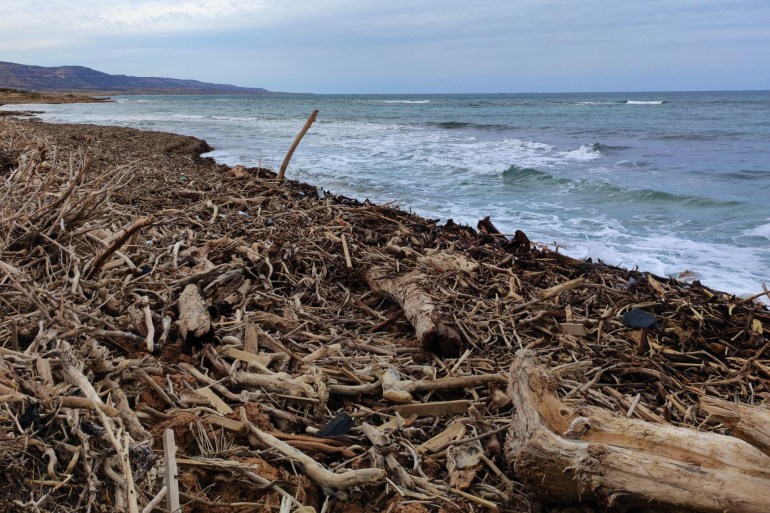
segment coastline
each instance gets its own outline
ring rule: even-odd
[[[312,130],[294,159],[292,176],[335,193],[385,204],[397,204],[422,216],[475,226],[480,216],[489,215],[503,232],[512,233],[517,229],[567,255],[684,279],[745,297],[755,294],[770,274],[770,251],[767,246],[768,220],[759,192],[767,188],[770,177],[760,171],[768,151],[751,143],[765,136],[761,129],[746,140],[747,161],[742,165],[737,143],[714,155],[707,126],[692,126],[692,142],[642,130],[658,124],[674,134],[683,129],[665,120],[692,112],[703,98],[672,95],[664,106],[618,107],[611,96],[490,99],[481,95],[460,98],[449,96],[419,99],[407,96],[400,98],[325,96],[304,99],[176,96],[115,98],[112,104],[50,106],[39,118],[53,123],[91,123],[179,133],[205,139],[217,149],[211,154],[220,164],[277,167],[296,131],[315,107],[321,108],[323,123]],[[601,132],[601,114],[609,111],[612,126],[630,114],[629,122],[642,129],[638,137]],[[543,109],[567,116],[572,142],[563,139],[558,126],[548,130],[533,113]],[[734,113],[743,113],[747,100],[716,95],[713,115],[723,120],[726,130],[732,130],[730,99],[739,101]],[[444,118],[468,121],[468,126],[443,125]],[[570,115],[585,111],[585,124]],[[676,154],[686,161],[685,168],[678,167]],[[658,157],[645,160],[661,144]],[[479,103],[472,113],[462,106]],[[35,110],[33,105],[6,108]],[[505,119],[519,119],[520,128]],[[708,174],[712,166],[723,171]],[[478,118],[487,115],[491,125]],[[501,103],[497,114],[492,106]]]
[[[110,98],[97,98],[89,93],[45,93],[4,88],[0,88],[0,106],[7,104],[55,104],[78,103],[102,103],[111,101]]]
[[[202,422],[212,434],[251,448],[265,446],[248,439],[249,423],[292,442],[330,468],[358,470],[376,466],[367,456],[380,445],[354,430],[355,443],[308,440],[306,427],[322,428],[338,411],[345,411],[357,427],[390,423],[413,446],[423,446],[455,425],[464,426],[458,438],[480,436],[487,459],[460,469],[447,465],[454,453],[445,446],[418,458],[427,484],[412,480],[385,464],[390,479],[412,495],[440,489],[436,507],[448,500],[526,510],[532,499],[510,490],[510,480],[521,486],[501,449],[513,411],[506,387],[517,349],[527,348],[559,372],[559,396],[573,396],[573,407],[589,405],[705,432],[726,432],[698,406],[703,392],[748,404],[760,402],[768,377],[743,374],[745,361],[757,362],[756,375],[766,373],[770,363],[760,350],[770,323],[767,308],[711,289],[643,273],[575,260],[530,243],[524,234],[510,240],[495,234],[494,225],[481,223],[478,229],[451,224],[441,225],[401,211],[332,195],[319,198],[317,187],[292,181],[279,185],[270,170],[219,165],[199,155],[210,150],[206,142],[190,137],[124,128],[36,123],[0,119],[0,175],[5,181],[18,168],[26,172],[28,193],[44,182],[49,193],[30,208],[20,181],[2,192],[10,198],[3,212],[3,272],[43,301],[40,305],[19,291],[3,298],[16,314],[0,322],[0,346],[14,355],[33,347],[42,359],[54,358],[51,385],[63,382],[66,369],[56,357],[42,354],[46,333],[56,332],[55,349],[73,354],[97,383],[108,373],[96,367],[96,352],[134,405],[118,415],[133,431],[134,441],[146,437],[158,451],[164,429],[173,428],[184,464],[179,476],[194,511],[216,511],[216,496],[232,497],[232,502],[273,503],[281,498],[274,489],[240,488],[223,478],[233,468],[284,480],[304,505],[321,506],[324,488],[268,453],[250,452],[248,466],[238,456],[219,454],[207,460],[208,475],[201,475],[188,459],[202,455],[187,425]],[[435,315],[458,336],[450,346],[418,339],[404,299],[379,287],[391,277],[412,276],[394,287],[418,286],[436,307]],[[335,489],[334,512],[369,503],[376,510],[406,507],[404,496],[383,497],[381,480],[358,495]],[[186,330],[185,291],[195,289],[206,306],[197,316],[208,319],[208,328]],[[662,327],[651,329],[630,325],[623,315],[636,308],[649,312]],[[167,398],[139,374],[124,371],[134,365],[175,386]],[[456,377],[469,379],[450,388],[426,389],[404,384]],[[4,381],[20,380],[23,372],[2,370]],[[22,387],[26,398],[40,398],[40,389]],[[13,499],[29,496],[20,480]],[[15,426],[3,420],[0,432],[13,433]],[[71,316],[55,315],[64,300]],[[754,385],[749,395],[736,373]],[[147,486],[141,497],[151,497],[158,490]],[[71,395],[61,389],[47,393],[62,397]],[[82,472],[74,478],[79,484],[88,482]],[[0,458],[16,458],[8,449]],[[125,239],[118,234],[135,226]]]
[[[99,98],[83,93],[45,93],[4,88],[0,88],[0,118],[6,117],[29,118],[35,119],[36,114],[42,113],[40,111],[30,110],[25,111],[5,110],[1,108],[4,105],[23,104],[39,104],[43,105],[77,103],[103,103],[112,101],[109,97]]]

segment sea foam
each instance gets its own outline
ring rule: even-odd
[[[770,222],[759,226],[753,229],[745,231],[745,234],[749,236],[757,236],[766,238],[770,240]]]

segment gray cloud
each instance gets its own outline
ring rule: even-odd
[[[82,64],[113,73],[175,76],[284,90],[330,92],[415,92],[553,90],[770,88],[770,35],[765,26],[770,17],[770,3],[763,0],[649,0],[643,3],[618,0],[477,0],[473,2],[450,0],[367,2],[352,0],[196,0],[180,2],[158,0],[74,1],[34,1],[4,0],[0,20],[0,53],[2,59],[41,65]]]

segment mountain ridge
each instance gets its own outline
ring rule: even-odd
[[[138,77],[126,75],[112,75],[82,66],[64,66],[50,67],[36,66],[0,61],[0,88],[6,88],[44,92],[78,92],[94,94],[104,93],[109,94],[128,93],[157,94],[276,94],[263,88],[248,88],[225,84],[208,83],[195,80],[158,77]]]

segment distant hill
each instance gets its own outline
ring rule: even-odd
[[[81,66],[44,67],[26,65],[0,61],[0,88],[9,88],[45,92],[80,92],[94,94],[116,94],[120,93],[147,94],[270,94],[268,90],[261,88],[246,88],[225,84],[208,83],[192,80],[152,77],[137,77],[122,75],[111,75]]]

